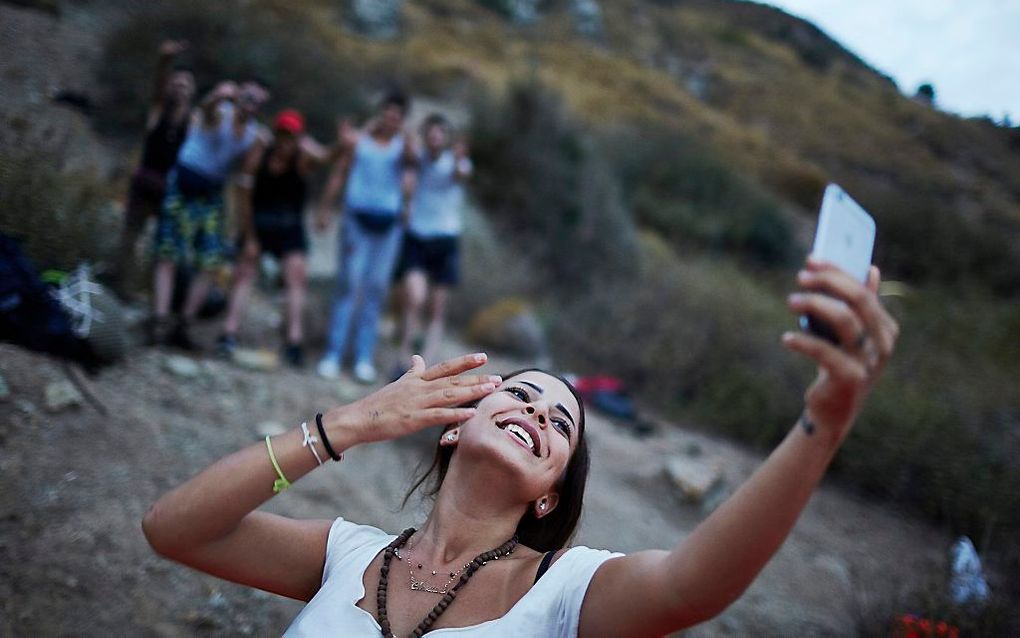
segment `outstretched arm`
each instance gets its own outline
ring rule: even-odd
[[[215,576],[296,599],[308,600],[318,591],[324,565],[325,549],[331,520],[301,521],[254,510],[274,495],[273,487],[278,478],[264,440],[222,459],[176,489],[162,496],[146,513],[141,527],[156,553]],[[400,437],[428,427],[465,420],[474,414],[474,409],[451,407],[479,399],[493,391],[498,381],[487,375],[457,375],[485,364],[485,355],[468,355],[426,368],[423,360],[416,355],[411,369],[399,380],[354,403],[331,410],[322,417],[328,439],[336,451],[348,450],[356,445]],[[303,434],[299,428],[271,439],[274,457],[288,481],[293,483],[318,466],[315,456],[303,446]],[[321,441],[315,444],[320,458],[329,459]],[[310,432],[317,431],[313,421]]]
[[[267,147],[268,143],[266,139],[260,138],[252,146],[245,155],[241,168],[235,179],[235,194],[234,198],[237,214],[238,227],[243,239],[243,249],[246,255],[253,259],[257,257],[260,251],[254,222],[253,207],[253,198],[255,182],[255,178]]]
[[[200,120],[201,125],[209,127],[217,125],[220,117],[219,108],[222,102],[236,99],[237,91],[237,86],[234,82],[230,81],[221,82],[203,98],[199,106]]]
[[[187,48],[187,41],[182,41],[167,40],[162,42],[159,48],[159,55],[150,102],[147,121],[147,125],[150,129],[155,126],[161,116],[166,96],[166,86],[172,70],[174,58]]]
[[[353,148],[344,148],[334,162],[333,168],[328,179],[316,211],[315,220],[315,228],[320,231],[325,230],[329,224],[329,220],[333,206],[343,191],[353,157]]]
[[[582,608],[581,636],[660,635],[694,625],[718,614],[741,595],[783,543],[851,427],[866,397],[893,349],[899,328],[880,304],[877,294],[880,275],[873,267],[866,287],[831,265],[810,260],[797,279],[805,292],[790,296],[789,305],[794,314],[810,312],[834,325],[844,349],[807,334],[788,333],[783,336],[784,346],[817,362],[820,374],[805,394],[805,413],[784,440],[747,482],[672,551],[647,551],[606,562],[595,575]]]

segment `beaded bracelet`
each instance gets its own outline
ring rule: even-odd
[[[270,435],[267,435],[265,440],[270,460],[279,478],[273,482],[273,494],[281,492],[289,488],[291,484],[283,473],[277,461],[272,447]]]
[[[326,434],[322,421],[322,413],[317,413],[315,418],[318,431],[323,444],[328,454],[333,460],[338,462],[342,460],[343,456],[342,452],[338,454],[331,445]]]

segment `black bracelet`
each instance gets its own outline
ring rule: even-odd
[[[807,413],[807,408],[805,408],[798,419],[798,423],[805,431],[808,436],[813,435],[815,431],[815,424],[808,418]]]
[[[322,413],[317,413],[315,418],[318,431],[323,444],[328,455],[335,461],[341,461],[343,457],[342,454],[338,454],[331,445],[326,434],[322,421]]]

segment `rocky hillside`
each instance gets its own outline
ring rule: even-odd
[[[503,87],[515,78],[536,75],[561,93],[576,112],[599,124],[664,127],[681,131],[722,156],[810,221],[826,180],[842,182],[879,219],[881,260],[900,277],[949,281],[975,277],[999,290],[1016,290],[1003,271],[1016,273],[1019,242],[997,241],[1004,231],[1015,239],[1020,228],[1020,134],[985,120],[964,120],[907,99],[892,82],[810,24],[769,6],[725,0],[646,0],[517,2],[510,0],[435,0],[417,3],[390,2],[391,11],[358,11],[361,5],[377,7],[387,3],[352,3],[344,13],[332,2],[306,2],[307,9],[333,17],[320,23],[333,34],[337,47],[385,66],[438,93],[464,91],[465,86]],[[981,251],[945,266],[921,264],[915,249]]]

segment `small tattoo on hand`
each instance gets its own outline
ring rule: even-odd
[[[807,435],[813,435],[815,431],[815,425],[810,419],[807,415],[807,410],[805,409],[801,414],[798,420],[798,424],[803,428]]]

